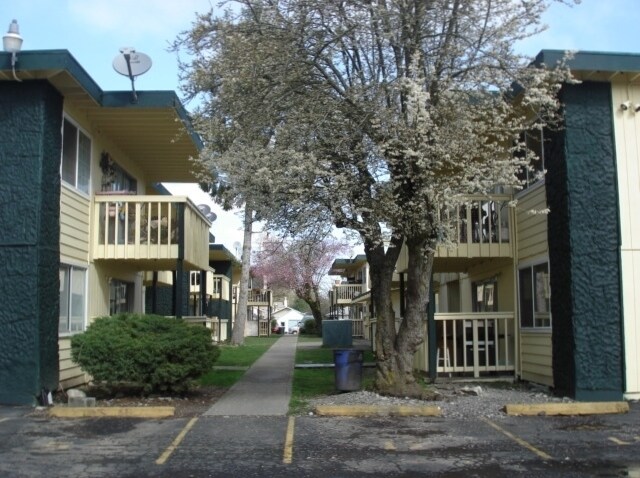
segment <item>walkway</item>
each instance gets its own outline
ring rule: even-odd
[[[288,412],[297,341],[297,335],[285,335],[276,341],[249,369],[203,416],[285,416]]]

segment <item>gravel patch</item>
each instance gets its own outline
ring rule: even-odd
[[[441,408],[443,417],[460,419],[473,418],[499,419],[507,416],[504,411],[504,405],[511,404],[547,403],[566,403],[574,401],[568,398],[555,397],[543,388],[538,388],[525,384],[508,384],[502,383],[496,384],[474,383],[442,383],[431,387],[437,393],[438,399],[434,401],[427,401],[414,399],[382,396],[374,392],[368,391],[351,392],[315,398],[308,402],[312,410],[319,405],[433,405]]]

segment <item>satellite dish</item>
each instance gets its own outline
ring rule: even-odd
[[[115,71],[122,75],[129,77],[131,81],[132,91],[132,101],[137,103],[137,96],[134,85],[135,77],[139,76],[147,72],[152,67],[152,62],[149,56],[143,53],[136,52],[134,48],[129,48],[125,47],[120,49],[121,54],[115,57],[112,64]]]
[[[205,215],[207,219],[211,222],[213,222],[217,219],[217,215],[213,212],[210,212]]]
[[[122,75],[129,77],[134,77],[139,76],[147,72],[151,68],[152,64],[151,58],[147,55],[141,52],[137,52],[132,48],[121,48],[121,54],[115,57],[112,64],[115,71]]]
[[[204,204],[201,204],[197,205],[197,207],[204,216],[205,214],[205,216],[211,213],[211,209],[208,205]]]

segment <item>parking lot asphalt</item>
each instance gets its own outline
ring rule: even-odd
[[[228,407],[215,407],[196,418],[154,418],[106,417],[61,419],[26,408],[0,406],[0,478],[63,477],[67,478],[136,477],[198,478],[203,477],[408,477],[431,476],[462,477],[531,477],[640,476],[640,404],[631,402],[628,413],[604,415],[568,416],[503,416],[490,420],[481,418],[464,420],[435,416],[394,416],[354,417],[313,415],[294,417],[286,415],[296,337],[283,337],[246,375],[241,386],[228,396]]]
[[[156,419],[102,418],[65,420],[39,416],[0,407],[0,476],[4,478],[49,477],[316,477],[359,477],[470,476],[483,477],[510,476],[571,477],[594,476],[640,476],[640,404],[632,403],[628,414],[573,417],[504,417],[492,420],[462,420],[437,417],[379,417],[359,418],[304,416],[203,416],[191,419],[179,418]]]

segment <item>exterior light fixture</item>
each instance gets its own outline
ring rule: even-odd
[[[3,48],[5,52],[11,53],[11,64],[13,75],[15,80],[20,81],[17,77],[15,71],[15,65],[17,61],[17,54],[21,49],[23,39],[19,33],[19,27],[17,22],[14,18],[9,26],[9,30],[3,37]]]

